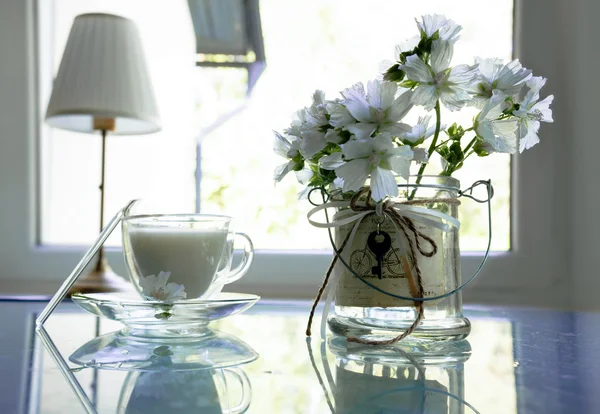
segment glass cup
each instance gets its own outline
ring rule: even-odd
[[[226,245],[217,271],[217,275],[214,282],[205,295],[209,297],[220,292],[225,285],[236,281],[242,277],[248,270],[253,260],[254,255],[253,244],[250,238],[245,233],[233,232],[230,227],[227,237]],[[234,259],[234,249],[236,238],[240,241],[244,249],[242,257],[238,264],[232,268]]]
[[[169,302],[186,299],[208,299],[217,295],[225,285],[241,278],[248,270],[253,260],[253,247],[251,239],[243,233],[235,233],[229,229],[231,217],[219,215],[195,214],[131,214],[129,209],[122,221],[123,250],[131,281],[136,289],[145,299]],[[239,265],[231,270],[235,238],[243,241],[243,255]]]

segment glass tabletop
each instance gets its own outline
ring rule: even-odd
[[[187,412],[216,413],[489,413],[600,413],[599,372],[600,314],[488,307],[467,308],[466,313],[472,323],[472,331],[467,340],[424,347],[412,344],[390,347],[352,346],[340,337],[320,338],[316,317],[311,341],[304,335],[310,304],[305,302],[262,300],[245,312],[213,322],[205,333],[193,335],[185,340],[123,336],[119,322],[87,313],[69,301],[62,303],[44,325],[44,330],[36,332],[34,320],[46,304],[31,302],[0,302],[2,329],[0,333],[0,413],[182,413]]]

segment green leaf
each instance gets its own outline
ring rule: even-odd
[[[313,156],[310,160],[310,162],[314,164],[318,164],[320,158],[324,156],[329,155],[335,152],[341,152],[341,148],[338,144],[329,142],[324,149],[319,152]]]
[[[455,123],[448,128],[446,132],[451,140],[458,141],[462,138],[465,132],[463,127],[458,125]]]
[[[412,89],[417,86],[418,86],[419,83],[416,81],[410,80],[408,79],[400,83],[400,86],[405,88]]]
[[[447,129],[447,134],[448,132],[449,137],[455,136],[458,130],[457,125],[458,124],[454,123]]]
[[[450,147],[450,151],[454,153],[459,159],[462,159],[464,154],[463,153],[461,146],[459,142],[454,142]]]
[[[342,142],[339,144],[336,145],[340,145],[345,143],[352,138],[352,133],[348,131],[344,130],[338,130],[338,135],[342,138]],[[341,151],[341,148],[338,149]]]
[[[399,64],[395,64],[386,71],[383,77],[385,81],[401,82],[404,78],[406,73],[399,68]]]
[[[304,160],[303,156],[299,153],[291,159],[293,161],[298,164],[304,162]]]
[[[450,151],[447,145],[444,145],[437,149],[438,154],[444,159],[447,160],[447,158],[450,153]]]
[[[432,38],[427,38],[423,31],[422,34],[421,39],[417,47],[418,51],[419,51],[418,55],[421,57],[425,54],[430,54],[431,52],[433,40]]]
[[[402,144],[410,146],[412,148],[416,147],[424,142],[424,138],[420,138],[420,139],[414,142],[411,142],[407,140],[401,140]]]
[[[413,48],[415,49],[409,51],[405,51],[401,53],[399,59],[400,63],[405,64],[407,60],[407,57],[411,56],[416,54],[419,55],[419,51],[418,47]]]
[[[473,151],[480,157],[484,157],[489,155],[489,154],[483,147],[483,143],[481,142],[477,142],[473,147]]]

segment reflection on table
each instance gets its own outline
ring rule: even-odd
[[[68,359],[78,367],[70,368],[65,359],[44,327],[36,328],[36,333],[47,353],[54,361],[86,412],[98,413],[98,391],[102,385],[98,381],[98,370],[111,370],[126,373],[119,392],[114,413],[188,413],[192,412],[213,413],[242,413],[247,411],[251,401],[251,386],[248,377],[240,366],[255,360],[259,356],[252,348],[234,336],[207,330],[205,337],[188,339],[182,338],[138,338],[127,335],[120,330],[99,336],[81,345]],[[91,394],[86,392],[77,375],[86,370],[92,371],[93,379]],[[230,390],[233,383],[237,384],[237,393]]]
[[[332,375],[330,366],[326,358],[321,358],[327,382],[335,403],[335,413],[341,414],[360,413],[406,413],[450,414],[479,413],[464,398],[464,364],[471,356],[471,346],[467,340],[455,342],[401,344],[393,346],[358,346],[346,342],[344,338],[330,336],[326,347],[335,354],[335,375]],[[314,362],[316,376],[321,378],[318,365]]]
[[[230,364],[214,365],[225,357],[214,353],[223,349],[231,356],[253,350],[237,362],[245,362],[242,368],[252,385],[252,399],[246,413],[326,413],[331,412],[352,413],[355,407],[369,407],[373,398],[382,403],[375,408],[383,410],[394,404],[412,409],[439,407],[439,412],[476,413],[460,400],[464,401],[483,413],[517,413],[511,326],[510,322],[502,319],[473,319],[473,331],[469,339],[472,352],[455,346],[454,359],[447,358],[452,352],[430,349],[428,361],[419,356],[419,352],[393,351],[393,355],[376,355],[354,349],[344,349],[345,341],[330,339],[327,343],[313,337],[311,350],[325,387],[320,384],[311,362],[303,331],[306,320],[306,311],[293,304],[259,306],[255,309],[210,325],[218,334],[206,337],[207,343],[213,341],[212,353],[203,351],[200,343],[186,342],[137,341],[117,334],[121,327],[119,323],[83,314],[72,306],[52,315],[45,325],[60,354],[91,405],[97,413],[137,412],[131,410],[145,406],[162,407],[155,400],[167,401],[165,395],[171,396],[183,406],[209,404],[217,392],[221,411],[241,405],[244,387],[232,372],[214,373]],[[39,404],[40,413],[84,412],[80,401],[46,351],[42,348],[40,365]],[[187,395],[180,384],[195,383],[194,389],[206,388],[205,399],[190,402],[193,394]],[[186,376],[185,371],[207,370],[212,363],[214,372]],[[260,353],[260,358],[250,363],[252,352]],[[328,363],[329,375],[324,371],[324,360]],[[220,385],[227,382],[227,391]],[[95,328],[99,320],[98,334]]]

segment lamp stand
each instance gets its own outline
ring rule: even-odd
[[[132,289],[129,283],[115,273],[108,264],[107,260],[104,254],[104,248],[101,247],[98,254],[97,262],[93,270],[83,277],[79,279],[69,291],[69,295],[76,293],[94,293],[105,292],[128,291]],[[105,177],[106,141],[107,132],[115,129],[115,120],[112,118],[94,118],[94,130],[101,130],[102,138],[101,180],[100,188],[100,233],[104,227],[104,199]]]

